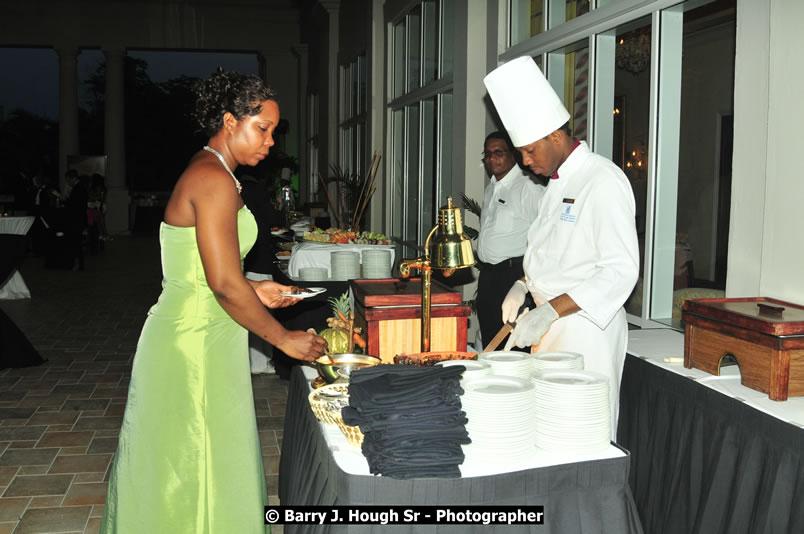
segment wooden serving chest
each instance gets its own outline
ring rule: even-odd
[[[350,287],[354,296],[355,325],[362,327],[366,335],[368,354],[380,357],[384,363],[393,363],[394,355],[421,353],[421,278],[403,279],[362,279],[350,281]],[[431,351],[466,351],[468,318],[471,314],[470,306],[462,304],[462,295],[433,280],[431,287]]]
[[[685,302],[682,311],[682,318],[685,323],[684,365],[688,368],[697,368],[718,376],[723,356],[731,355],[738,361],[742,385],[768,394],[770,399],[780,401],[787,400],[788,396],[804,396],[804,306],[769,298],[751,298],[692,299]]]

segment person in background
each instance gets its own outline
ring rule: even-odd
[[[191,159],[170,196],[160,230],[163,273],[163,292],[147,317],[137,346],[117,452],[112,465],[101,533],[266,533],[263,514],[268,501],[248,363],[248,330],[255,333],[295,359],[312,360],[324,354],[328,343],[316,334],[286,330],[267,310],[293,305],[300,300],[287,295],[294,288],[271,281],[253,282],[243,277],[242,260],[257,238],[257,223],[239,194],[240,185],[233,172],[240,165],[255,165],[268,155],[280,114],[275,93],[257,76],[220,71],[196,85],[196,119],[210,140]]]
[[[61,194],[51,179],[50,180],[45,174],[39,173],[33,177],[33,190],[30,205],[31,214],[35,216],[35,220],[31,229],[32,247],[34,257],[44,256],[46,249],[49,238],[48,232],[51,231],[47,221],[50,217],[51,210],[55,209],[61,198]]]
[[[506,293],[513,283],[523,276],[522,262],[527,243],[527,232],[538,212],[538,206],[545,189],[543,185],[535,183],[517,164],[514,148],[507,133],[498,131],[487,135],[484,145],[483,161],[490,178],[485,190],[482,208],[477,248],[477,255],[481,262],[476,305],[483,346],[487,345],[503,325],[499,311]]]
[[[275,208],[266,181],[244,172],[239,176],[242,187],[241,195],[246,205],[254,216],[258,226],[257,241],[244,259],[244,271],[247,278],[254,281],[273,280],[286,285],[293,285],[293,281],[284,275],[278,267],[276,254],[279,250],[273,243],[271,229],[285,224],[285,216]],[[249,333],[249,359],[252,374],[275,374],[276,370],[272,362],[273,354],[271,345],[253,333]]]
[[[67,194],[62,196],[62,203],[65,210],[65,219],[64,224],[68,255],[72,263],[72,271],[84,270],[83,237],[84,232],[87,227],[88,177],[84,176],[79,177],[78,173],[74,170],[68,170],[65,175],[65,179],[68,190]]]
[[[110,240],[106,227],[105,218],[106,205],[105,200],[107,191],[104,177],[98,173],[94,173],[91,178],[88,193],[87,218],[89,230],[89,239],[90,249],[93,253],[97,252],[98,248],[103,249],[105,241]]]
[[[528,243],[523,262],[524,276],[511,287],[502,304],[503,321],[518,321],[507,346],[530,347],[537,352],[566,351],[583,354],[585,369],[602,373],[609,381],[612,439],[616,438],[620,380],[625,358],[628,326],[623,306],[638,278],[639,256],[635,221],[635,201],[630,185],[622,170],[607,159],[591,152],[586,144],[571,136],[568,123],[570,115],[531,57],[520,57],[497,68],[485,77],[484,82],[500,117],[514,144],[521,153],[523,162],[533,173],[551,178],[541,203],[538,216],[528,231]],[[538,307],[517,317],[518,310],[529,292]]]

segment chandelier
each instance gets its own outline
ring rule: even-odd
[[[615,59],[617,68],[626,70],[636,75],[645,70],[649,64],[651,48],[650,28],[646,27],[632,31],[621,36],[617,45]]]
[[[628,155],[623,168],[624,172],[632,183],[644,182],[647,178],[648,156],[647,149],[643,143],[637,142]]]

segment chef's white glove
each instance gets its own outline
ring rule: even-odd
[[[512,322],[516,320],[519,308],[524,304],[525,298],[529,291],[525,283],[521,279],[516,281],[507,294],[502,304],[502,319],[503,323]]]
[[[504,350],[509,350],[514,346],[523,348],[538,344],[549,329],[553,322],[559,318],[558,314],[550,304],[549,301],[529,311],[524,312],[516,321],[516,326],[510,335]]]

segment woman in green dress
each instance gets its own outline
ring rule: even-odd
[[[219,71],[197,86],[196,118],[210,137],[207,146],[195,154],[178,181],[168,203],[160,233],[164,291],[148,314],[136,351],[120,439],[112,470],[101,531],[109,533],[231,534],[264,533],[263,507],[268,502],[255,415],[248,355],[247,331],[254,332],[293,358],[311,361],[324,353],[327,341],[311,333],[287,330],[265,309],[291,305],[299,300],[281,295],[292,288],[269,281],[253,282],[243,277],[242,260],[257,238],[257,225],[239,195],[239,183],[232,173],[238,164],[255,165],[267,156],[280,115],[274,92],[257,77]]]

